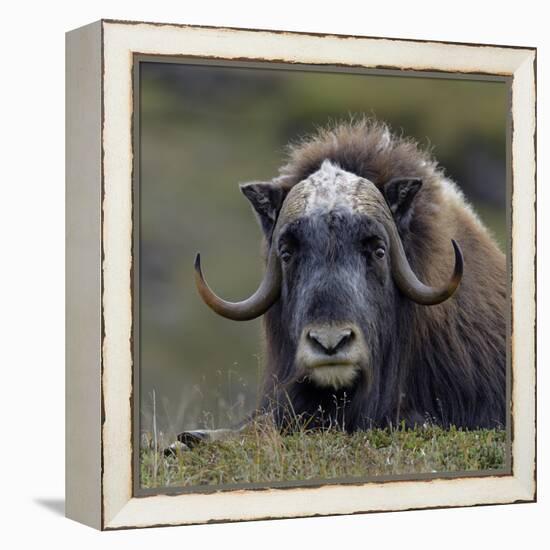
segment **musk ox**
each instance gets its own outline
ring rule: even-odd
[[[207,286],[201,271],[200,255],[195,259],[196,281],[201,298],[217,313],[232,320],[247,320],[263,315],[266,344],[265,379],[260,410],[270,410],[281,427],[289,425],[291,415],[304,420],[312,428],[339,425],[348,431],[406,423],[411,426],[428,422],[471,429],[504,426],[506,417],[506,280],[505,257],[459,190],[433,158],[413,141],[392,134],[385,124],[368,119],[327,128],[291,147],[288,162],[272,181],[249,183],[240,187],[259,219],[265,242],[266,271],[258,290],[243,302],[233,303],[222,300]]]

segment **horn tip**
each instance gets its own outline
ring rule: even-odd
[[[463,269],[464,260],[462,251],[458,243],[453,239],[451,239],[455,254],[456,262],[458,270],[462,273]]]
[[[201,274],[201,261],[200,252],[197,252],[195,257],[194,264],[194,268],[197,273]]]
[[[462,252],[460,247],[456,241],[452,238],[452,243],[455,255],[455,266],[453,275],[451,281],[451,290],[450,295],[454,294],[460,284],[463,276],[464,266],[464,261]]]

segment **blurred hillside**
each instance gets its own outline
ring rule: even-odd
[[[261,365],[260,321],[237,323],[217,317],[196,297],[192,267],[195,251],[201,250],[206,275],[215,290],[228,299],[242,299],[255,289],[262,274],[259,252],[261,234],[248,204],[238,189],[237,183],[273,178],[284,159],[285,145],[331,120],[345,119],[354,114],[370,114],[388,122],[394,130],[415,138],[422,144],[430,147],[442,166],[459,185],[504,249],[505,245],[505,208],[507,88],[504,83],[410,77],[404,78],[382,76],[199,66],[177,64],[141,63],[141,155],[141,409],[144,429],[150,429],[151,395],[155,390],[157,423],[162,431],[226,425],[254,408]]]

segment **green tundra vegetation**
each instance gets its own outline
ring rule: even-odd
[[[437,476],[437,473],[500,470],[506,465],[506,432],[501,430],[487,430],[465,431],[454,428],[447,430],[431,426],[414,429],[376,429],[348,434],[341,431],[331,430],[306,433],[299,431],[285,435],[270,424],[254,423],[244,432],[229,440],[200,443],[191,449],[180,449],[166,457],[158,440],[156,450],[151,434],[143,434],[141,454],[141,484],[142,488],[179,487],[249,483],[276,483],[294,481],[336,480],[427,473]]]

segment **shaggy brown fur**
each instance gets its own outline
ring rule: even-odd
[[[437,306],[429,307],[413,304],[406,309],[408,333],[399,335],[400,347],[399,374],[392,391],[394,401],[380,418],[373,418],[375,425],[404,420],[410,423],[423,422],[428,418],[444,425],[452,424],[465,427],[492,426],[504,425],[508,408],[506,401],[506,345],[506,276],[505,257],[453,183],[445,178],[443,171],[429,153],[421,150],[415,142],[391,134],[385,124],[366,119],[318,131],[316,135],[290,147],[288,162],[274,181],[287,193],[289,189],[316,171],[326,158],[345,170],[369,179],[382,191],[385,183],[396,177],[420,177],[424,183],[415,200],[411,219],[406,229],[399,228],[403,244],[411,266],[421,281],[434,286],[444,284],[453,268],[454,260],[451,239],[455,239],[461,246],[465,262],[464,276],[460,287],[453,298]],[[276,311],[266,313],[267,364],[266,393],[273,393],[272,379],[277,376],[279,358]]]

